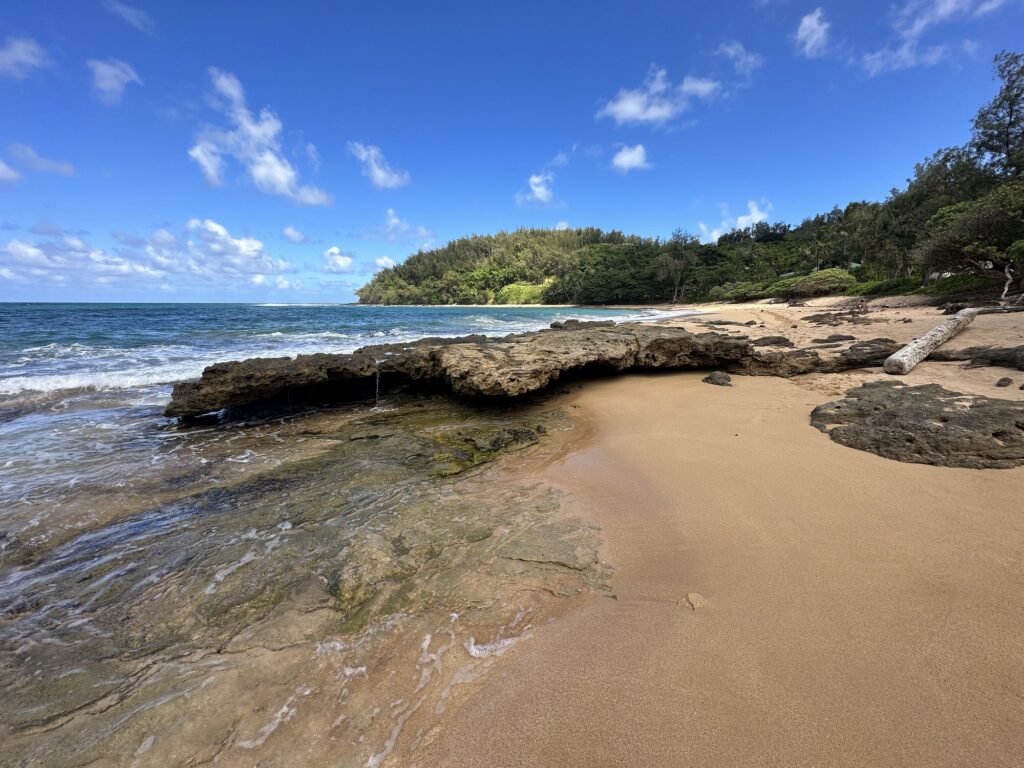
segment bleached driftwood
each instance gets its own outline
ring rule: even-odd
[[[886,359],[883,366],[886,373],[897,375],[904,375],[908,373],[934,350],[956,335],[975,319],[978,313],[978,309],[968,308],[962,310],[924,335],[916,339]]]

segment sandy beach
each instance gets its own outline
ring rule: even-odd
[[[967,470],[898,462],[836,444],[807,422],[813,407],[866,380],[886,378],[878,369],[784,379],[734,376],[732,388],[708,386],[697,372],[586,382],[570,396],[576,415],[588,422],[588,436],[546,467],[544,476],[573,494],[579,514],[601,526],[604,558],[614,567],[611,594],[532,632],[459,706],[451,708],[410,762],[420,766],[706,766],[1021,765],[1024,724],[1024,639],[1019,632],[1024,609],[1024,469]],[[1021,399],[1020,376],[1004,368],[965,369],[963,363],[925,363],[904,379],[907,384],[940,383],[957,391]],[[837,329],[860,337],[913,338],[942,319],[933,307],[901,307],[869,311],[870,323]],[[719,309],[715,319],[760,322],[750,335],[781,333],[799,343],[821,331],[796,320],[814,309],[744,306]],[[952,343],[957,346],[1019,345],[1024,337],[1024,321],[1014,315],[981,317]],[[994,381],[1011,374],[1014,385],[995,390]]]

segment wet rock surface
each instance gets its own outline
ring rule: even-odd
[[[844,399],[823,404],[815,408],[811,415],[811,423],[840,444],[899,461],[965,468],[1009,468],[1024,465],[1024,403],[952,392],[938,385],[906,386],[898,382],[881,381],[869,383],[849,391]]]
[[[195,433],[206,440],[202,462],[230,461],[244,432],[255,430],[266,459],[228,484],[169,472],[163,480],[175,486],[175,496],[46,547],[8,540],[0,567],[0,719],[0,764],[43,766],[102,765],[365,765],[388,748],[391,733],[425,727],[431,713],[458,695],[459,685],[481,674],[497,655],[563,602],[601,587],[608,574],[597,558],[598,533],[567,514],[560,491],[507,470],[510,455],[520,464],[574,427],[561,410],[470,408],[443,398],[398,399],[379,409],[337,407],[243,427]]]

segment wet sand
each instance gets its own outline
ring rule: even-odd
[[[705,385],[700,374],[641,376],[587,383],[575,397],[576,413],[592,421],[593,439],[546,469],[546,477],[574,494],[580,509],[603,530],[605,559],[614,566],[613,594],[542,628],[506,657],[459,707],[449,710],[411,763],[421,766],[862,766],[1016,766],[1024,760],[1024,470],[966,470],[902,463],[840,446],[808,424],[809,412],[830,393],[882,375],[877,370],[788,380],[734,377],[732,389]],[[1008,370],[933,363],[905,378],[910,385],[933,381],[998,397],[1021,397],[1018,388],[993,390],[993,381]],[[1024,319],[983,318],[957,342],[969,347],[993,336],[1017,345]],[[920,309],[900,332],[912,336],[936,322],[935,309]],[[776,315],[762,334],[789,324],[795,310],[767,309]],[[722,317],[768,319],[760,308],[739,308]],[[874,327],[867,336],[893,336],[891,327]]]

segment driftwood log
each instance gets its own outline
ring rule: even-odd
[[[956,335],[975,319],[978,313],[978,309],[968,308],[962,310],[924,335],[916,339],[886,359],[883,366],[886,373],[897,375],[904,375],[908,373],[934,350]]]

